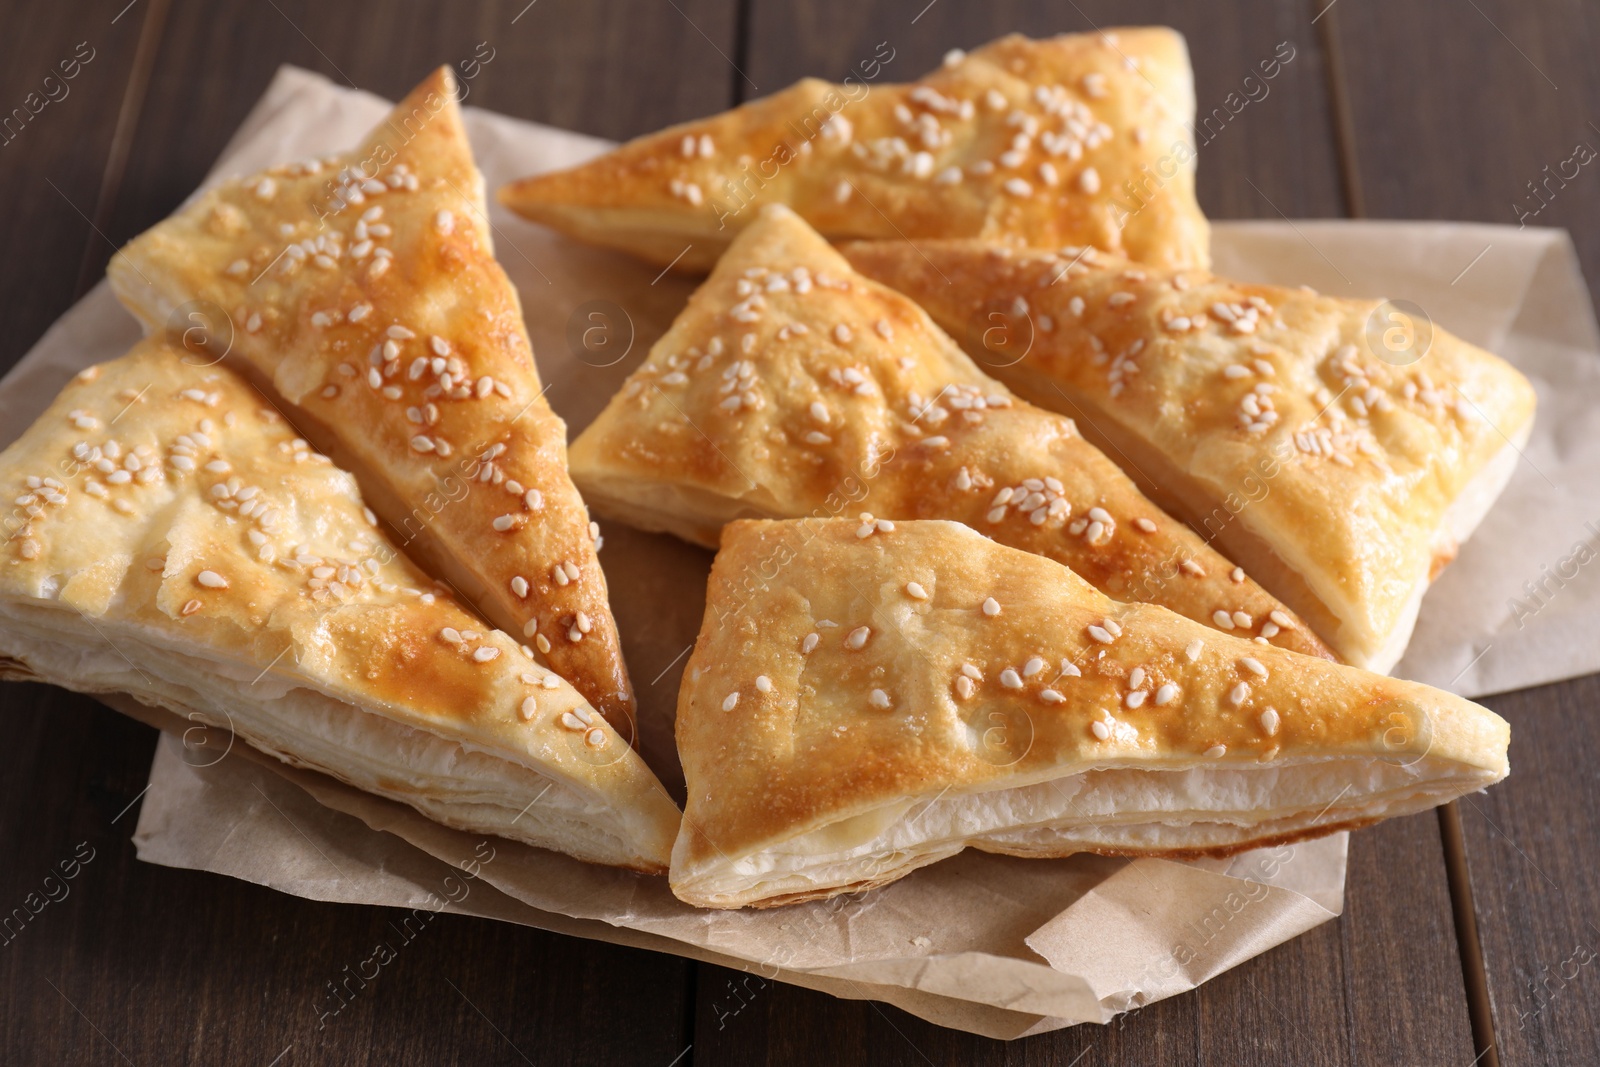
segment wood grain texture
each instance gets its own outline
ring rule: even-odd
[[[1038,35],[1120,24],[1169,23],[1189,37],[1201,114],[1228,113],[1202,130],[1199,199],[1213,218],[1336,216],[1353,203],[1375,217],[1465,218],[1548,225],[1571,228],[1590,278],[1600,277],[1600,192],[1590,171],[1537,197],[1532,190],[1582,142],[1600,148],[1600,75],[1592,62],[1600,16],[1575,0],[1371,3],[1344,0],[1312,26],[1317,6],[1238,1],[1194,9],[1171,0],[1068,2],[677,0],[651,4],[568,0],[330,4],[313,0],[174,0],[141,58],[139,35],[160,2],[67,5],[19,0],[0,48],[0,119],[84,39],[97,51],[70,88],[0,150],[0,191],[13,206],[0,367],[9,366],[65,308],[120,242],[166,214],[198,181],[283,61],[395,97],[433,66],[493,48],[468,103],[604,136],[624,138],[780,88],[806,73],[838,78],[885,40],[897,50],[884,76],[903,81],[931,68],[950,47],[972,47],[1012,29]],[[0,757],[0,912],[23,906],[62,862],[93,852],[60,896],[0,944],[0,1063],[546,1063],[1028,1063],[1091,1064],[1472,1063],[1473,1051],[1436,818],[1418,815],[1354,835],[1345,915],[1202,986],[1116,1021],[1004,1044],[940,1028],[883,1005],[842,1000],[660,955],[444,915],[333,1022],[317,1031],[316,991],[369,953],[395,912],[308,902],[214,876],[136,863],[129,838],[155,735],[87,699],[43,686],[1,685],[0,701],[11,741]],[[1513,723],[1517,775],[1460,808],[1501,1063],[1600,1063],[1600,803],[1596,803],[1598,677],[1490,700]],[[1243,81],[1286,41],[1295,55],[1265,87]]]
[[[436,65],[471,63],[484,55],[467,84],[466,103],[599,136],[627,138],[728,105],[730,68],[719,53],[733,54],[734,0],[680,0],[659,4],[549,0],[438,4],[425,0],[392,3],[334,4],[321,0],[279,0],[219,4],[205,0],[175,0],[117,207],[106,229],[112,239],[122,243],[166,215],[197,185],[281,64],[294,64],[394,100],[402,96]]]
[[[1600,274],[1600,159],[1600,75],[1593,61],[1600,18],[1593,6],[1565,1],[1531,4],[1478,0],[1469,5],[1420,0],[1380,11],[1372,5],[1341,4],[1327,14],[1345,65],[1354,169],[1368,213],[1376,217],[1446,218],[1567,228],[1577,247],[1593,297]],[[1512,722],[1512,777],[1483,796],[1466,797],[1458,806],[1499,1062],[1508,1066],[1600,1062],[1600,867],[1595,861],[1600,819],[1595,789],[1600,732],[1593,715],[1600,679],[1592,677],[1486,700]],[[1591,162],[1570,166],[1577,146],[1587,146]],[[1533,581],[1543,560],[1519,560]]]
[[[0,35],[0,201],[8,205],[7,255],[0,269],[0,291],[5,292],[4,331],[0,336],[0,373],[9,368],[76,298],[84,252],[93,245],[112,251],[93,229],[99,216],[102,180],[111,156],[121,101],[127,93],[149,4],[122,12],[126,0],[67,5],[44,0],[20,0],[6,9],[7,32]]]

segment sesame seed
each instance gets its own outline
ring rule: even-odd
[[[1016,197],[1029,197],[1033,191],[1031,184],[1025,180],[1017,177],[1013,177],[1007,180],[1003,185],[1005,192]]]
[[[1001,684],[1007,688],[1015,689],[1019,689],[1023,688],[1023,682],[1021,678],[1015,670],[1010,668],[1007,668],[1001,672],[1000,677]]]
[[[1249,696],[1251,691],[1248,683],[1240,682],[1232,688],[1228,698],[1231,704],[1236,707],[1242,706]]]
[[[871,634],[870,627],[862,626],[851,631],[845,642],[846,647],[853,650],[858,650],[863,648]]]
[[[1090,638],[1099,643],[1106,644],[1111,644],[1114,639],[1110,633],[1102,627],[1097,625],[1091,625],[1086,629]]]
[[[736,690],[731,692],[727,695],[722,703],[721,707],[724,712],[731,712],[738,704],[740,697],[740,692]]]
[[[1250,672],[1258,677],[1265,678],[1269,675],[1265,666],[1258,660],[1252,657],[1245,657],[1239,660],[1239,666]]]
[[[520,717],[525,721],[531,720],[537,711],[537,704],[534,696],[529,696],[524,698],[520,705],[519,710]]]
[[[972,679],[964,675],[959,675],[955,681],[955,686],[958,696],[962,699],[969,699],[973,694],[975,690],[975,685]]]
[[[1219,628],[1223,630],[1232,630],[1234,627],[1234,621],[1227,611],[1219,609],[1213,612],[1212,619],[1213,623]]]
[[[890,697],[884,690],[875,688],[870,694],[869,701],[872,707],[879,709],[888,709],[891,705]]]
[[[1046,666],[1046,662],[1041,658],[1036,656],[1030,658],[1024,666],[1022,673],[1024,677],[1031,677],[1043,670]]]
[[[1269,706],[1260,713],[1259,720],[1262,727],[1268,736],[1275,736],[1280,726],[1280,716],[1276,709]]]
[[[1001,607],[997,600],[992,597],[988,597],[983,601],[981,609],[983,614],[988,617],[994,617],[999,615],[1001,611]]]
[[[1177,696],[1179,692],[1178,685],[1169,682],[1162,685],[1156,692],[1154,699],[1156,706],[1164,706],[1171,703]]]
[[[769,677],[765,675],[759,675],[755,680],[755,685],[757,690],[763,693],[771,693],[774,687]]]
[[[1242,611],[1233,611],[1231,618],[1233,623],[1240,628],[1245,629],[1249,629],[1253,626],[1253,621],[1250,615]]]
[[[210,570],[201,570],[197,576],[197,582],[202,586],[215,589],[228,589],[228,584],[225,578],[217,572]]]
[[[1143,667],[1135,667],[1130,674],[1128,683],[1130,688],[1137,689],[1141,687],[1147,675]]]
[[[1157,532],[1157,525],[1151,520],[1147,518],[1141,517],[1134,520],[1133,525],[1139,530],[1148,534]]]
[[[1293,629],[1293,621],[1285,612],[1275,609],[1269,613],[1269,617],[1273,623],[1284,629]]]
[[[982,672],[975,666],[969,663],[964,663],[960,669],[961,675],[975,681],[982,681],[983,677]]]
[[[511,529],[516,524],[517,518],[513,515],[508,514],[496,517],[492,522],[493,529],[497,532],[505,532]]]
[[[1209,758],[1219,758],[1227,753],[1226,745],[1218,744],[1208,748],[1205,752],[1205,756]]]
[[[1062,703],[1066,700],[1065,696],[1058,691],[1052,688],[1047,688],[1040,691],[1039,695],[1041,699],[1049,703]]]
[[[1059,663],[1060,675],[1070,677],[1081,677],[1081,670],[1073,663],[1064,657]]]
[[[520,598],[525,598],[529,592],[529,584],[523,576],[513,576],[510,582],[510,586],[514,594]]]
[[[928,594],[922,585],[913,581],[906,584],[905,589],[906,593],[914,599],[920,600],[924,600],[928,599]]]
[[[1136,709],[1142,706],[1148,695],[1144,690],[1135,690],[1126,695],[1124,703],[1130,709]]]
[[[808,654],[815,649],[820,640],[819,634],[813,632],[806,635],[802,641],[801,648],[803,654]]]
[[[488,662],[496,658],[500,653],[500,649],[493,646],[481,646],[474,651],[473,656],[474,662],[484,663]]]
[[[434,223],[436,231],[442,235],[448,235],[453,232],[454,224],[454,217],[452,212],[448,210],[440,210],[435,214]]]
[[[1092,167],[1087,167],[1078,175],[1078,187],[1083,193],[1092,195],[1100,191],[1101,185],[1100,177],[1096,169]]]
[[[1186,646],[1185,653],[1186,658],[1191,662],[1197,661],[1203,649],[1203,642],[1198,639],[1194,639]]]
[[[1105,741],[1109,739],[1111,735],[1111,730],[1109,725],[1103,720],[1096,720],[1091,723],[1091,731],[1096,738],[1101,741]]]

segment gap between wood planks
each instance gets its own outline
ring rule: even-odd
[[[1474,1048],[1479,1057],[1474,1067],[1499,1067],[1498,1050],[1488,989],[1487,973],[1478,932],[1470,878],[1457,802],[1450,802],[1437,812]],[[1340,47],[1335,0],[1310,0],[1326,62],[1330,107],[1335,130],[1341,181],[1347,215],[1352,218],[1366,218],[1351,108]]]

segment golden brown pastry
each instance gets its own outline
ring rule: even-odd
[[[408,552],[454,587],[500,629],[525,637],[540,657],[630,735],[633,700],[596,551],[598,534],[565,470],[565,425],[546,404],[515,290],[493,257],[482,187],[461,122],[449,68],[442,68],[417,88],[355,151],[331,160],[291,165],[210,189],[113,257],[109,273],[114,290],[149,329],[205,341],[246,368],[254,382],[282,402],[300,431],[360,479],[367,498]],[[231,317],[232,332],[206,331],[191,301],[209,302]]]
[[[871,515],[885,520],[941,518],[960,520],[1001,543],[1051,557],[1114,597],[1162,604],[1194,619],[1302,652],[1329,656],[1321,641],[1238,568],[1149,501],[1113,463],[1078,434],[1071,420],[1025,403],[986,375],[909,299],[861,276],[791,210],[774,204],[742,232],[685,310],[597,420],[573,443],[570,468],[586,499],[603,515],[714,547],[723,524],[738,517],[796,518]]]
[[[1054,252],[1011,251],[969,241],[855,244],[845,251],[858,270],[913,297],[982,361],[986,354],[975,310],[1002,305],[1016,309],[1006,334],[1012,346],[1032,342],[1025,358],[989,358],[995,374],[1035,403],[1079,415],[1086,435],[1125,464],[1145,492],[1188,522],[1312,625],[1346,662],[1380,671],[1392,669],[1408,642],[1422,595],[1504,488],[1531,429],[1536,399],[1530,383],[1507,363],[1440,330],[1414,324],[1407,343],[1404,321],[1390,318],[1377,300],[1343,300],[1300,289],[1237,283],[1200,271],[1167,271],[1135,266],[1077,248]]]
[[[849,519],[814,522],[737,522],[728,527],[712,571],[703,630],[686,667],[675,727],[689,795],[668,878],[680,899],[709,908],[780,904],[880,886],[968,847],[1029,858],[1081,852],[1170,857],[1217,855],[1324,834],[1426,809],[1505,777],[1509,726],[1490,711],[1445,692],[1229,637],[1155,606],[1115,603],[1048,559],[995,544],[956,522],[906,522],[861,538]]]
[[[29,430],[0,456],[0,489],[15,503],[0,548],[0,674],[92,693],[121,692],[225,731],[292,765],[311,767],[464,830],[502,835],[598,863],[664,872],[679,813],[649,769],[587,700],[510,636],[485,626],[426,578],[378,529],[350,476],[310,449],[259,394],[223,366],[193,367],[185,350],[147,339],[125,358],[82,371]]]
[[[828,238],[979,237],[1041,247],[1083,242],[1162,266],[1205,266],[1208,262],[1208,226],[1194,199],[1193,80],[1183,38],[1168,28],[1135,28],[1034,40],[1011,34],[969,54],[951,53],[943,67],[908,85],[872,81],[894,57],[882,45],[859,79],[836,85],[814,79],[722,114],[648,135],[575,169],[523,179],[500,190],[501,202],[528,218],[592,242],[689,270],[709,270],[738,229],[753,222],[762,205],[785,202]]]

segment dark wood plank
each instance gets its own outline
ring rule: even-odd
[[[7,293],[0,335],[0,372],[10,367],[78,296],[80,267],[90,244],[110,247],[92,229],[100,208],[102,180],[110,160],[122,101],[131,84],[140,37],[152,5],[145,3],[124,11],[126,0],[113,0],[72,6],[41,0],[23,0],[7,9],[8,32],[0,36],[0,202],[8,205],[7,255],[0,267],[0,291]]]
[[[20,906],[81,843],[95,852],[60,903],[48,904],[0,954],[0,1062],[143,1063],[299,1063],[670,1063],[687,1046],[693,963],[465,917],[442,916],[334,1021],[319,1031],[317,1005],[325,983],[371,955],[393,912],[308,902],[219,877],[137,864],[129,840],[138,807],[111,821],[143,789],[155,734],[84,698],[46,687],[8,685],[0,693],[14,742],[0,756],[1,908]],[[281,63],[296,63],[394,98],[434,66],[494,53],[471,84],[469,103],[618,138],[728,106],[735,17],[733,0],[681,0],[651,7],[570,0],[440,5],[178,0],[174,5],[129,136],[126,165],[106,166],[145,3],[130,11],[62,103],[51,105],[0,158],[0,189],[18,205],[6,281],[11,331],[0,358],[13,359],[71,302],[91,228],[41,177],[49,176],[109,236],[90,248],[89,269],[98,274],[114,245],[168,213],[197,183]],[[17,99],[92,26],[79,7],[29,1],[12,16],[29,31],[0,37],[0,100]]]
[[[701,966],[696,1021],[696,1055],[700,1063],[806,1063],[853,1052],[887,1063],[1130,1063],[1470,1063],[1473,1051],[1437,818],[1430,814],[1390,822],[1353,836],[1345,915],[1208,983],[1196,991],[1123,1016],[1109,1027],[1080,1027],[1005,1044],[945,1030],[889,1007],[843,1001],[792,987],[759,983],[727,969]],[[1212,218],[1340,216],[1345,204],[1322,42],[1309,10],[1298,5],[1238,3],[1200,7],[1164,3],[1040,5],[1023,3],[878,5],[838,2],[802,6],[757,0],[752,10],[748,73],[768,92],[807,74],[838,78],[885,40],[896,50],[884,77],[905,80],[933,67],[950,47],[971,48],[1012,29],[1035,35],[1144,23],[1172,24],[1187,36],[1195,67],[1200,115],[1226,107],[1228,93],[1255,97],[1236,114],[1201,127],[1199,199]],[[1292,54],[1275,79],[1262,83],[1258,67],[1286,42]],[[1403,937],[1407,953],[1393,951]]]
[[[1520,4],[1478,0],[1469,5],[1413,0],[1395,5],[1340,4],[1325,16],[1338,39],[1351,115],[1351,151],[1368,214],[1565,227],[1572,234],[1594,296],[1600,273],[1600,188],[1589,173],[1563,182],[1558,171],[1580,145],[1600,151],[1600,78],[1593,61],[1600,25],[1592,6],[1573,3]],[[1590,713],[1600,689],[1600,679],[1592,677],[1485,701],[1512,721],[1514,773],[1507,782],[1458,804],[1471,899],[1488,990],[1487,1013],[1503,1065],[1600,1061],[1600,984],[1591,965],[1600,951],[1600,807],[1593,798],[1600,731]],[[1519,561],[1533,578],[1541,561]]]
[[[331,4],[318,0],[274,0],[270,3],[231,2],[223,12],[204,0],[176,0],[119,202],[106,231],[120,243],[162,218],[196,186],[281,64],[295,64],[395,100],[441,63],[478,72],[467,84],[467,103],[599,136],[623,139],[728,106],[730,86],[735,0],[676,0],[671,4],[632,5],[622,1],[544,0],[440,5],[420,0],[389,4]]]

